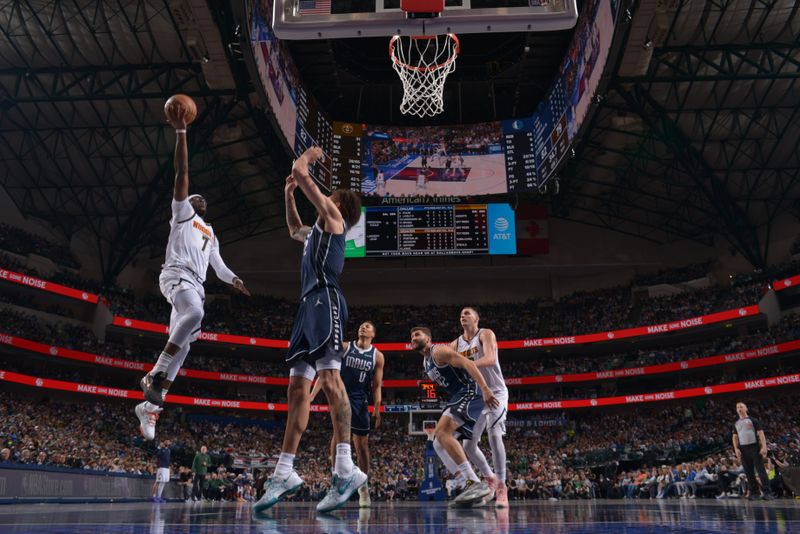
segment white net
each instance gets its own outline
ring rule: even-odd
[[[419,117],[432,117],[442,112],[444,107],[443,96],[444,85],[448,75],[455,70],[457,56],[459,52],[459,42],[455,34],[415,37],[393,36],[390,42],[390,54],[394,70],[398,73],[403,85],[403,96],[400,108],[402,113],[415,115]]]

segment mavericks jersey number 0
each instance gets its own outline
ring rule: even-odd
[[[348,349],[343,358],[341,373],[341,377],[348,395],[352,399],[357,398],[366,400],[371,390],[371,386],[375,368],[375,355],[376,351],[375,347],[371,345],[365,350],[360,349],[357,345],[355,341],[349,344]]]

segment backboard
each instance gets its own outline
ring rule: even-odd
[[[277,38],[293,40],[328,39],[363,37],[459,34],[513,32],[538,32],[564,30],[574,26],[578,17],[576,0],[446,0],[444,12],[440,16],[432,18],[408,18],[400,8],[400,0],[273,0],[273,29]]]

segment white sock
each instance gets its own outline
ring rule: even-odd
[[[471,480],[475,482],[479,482],[479,479],[468,460],[458,466],[458,470],[467,480]]]
[[[454,475],[458,474],[458,466],[454,460],[449,455],[444,447],[438,439],[433,440],[433,446],[435,451],[446,468],[448,472]]]
[[[159,372],[163,372],[166,373],[169,365],[174,357],[167,353],[162,351],[154,367],[149,374],[154,375]]]
[[[285,479],[292,473],[293,469],[293,463],[296,455],[287,453],[281,452],[274,472],[274,476],[279,479]]]
[[[462,486],[466,483],[467,479],[461,472],[458,472],[455,477],[455,480],[457,484],[458,487]]]
[[[166,483],[164,482],[158,482],[157,494],[156,496],[160,498],[166,485]]]
[[[334,469],[336,474],[340,477],[345,478],[351,475],[354,465],[352,460],[351,445],[348,443],[340,443],[336,445],[336,453]]]

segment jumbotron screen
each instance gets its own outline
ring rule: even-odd
[[[516,238],[514,212],[508,204],[459,204],[455,205],[371,206],[362,208],[362,217],[346,236],[346,257],[376,257],[458,255],[512,255],[516,253]]]
[[[532,116],[490,123],[415,127],[381,126],[332,121],[306,89],[285,44],[275,37],[270,25],[272,1],[255,2],[251,28],[252,47],[256,66],[274,117],[289,146],[298,154],[313,145],[321,146],[327,157],[311,169],[314,178],[326,189],[349,188],[367,195],[398,197],[413,195],[468,196],[500,194],[536,190],[552,177],[568,152],[589,109],[605,66],[614,32],[618,3],[611,0],[590,0],[586,4],[569,49],[548,92]]]

